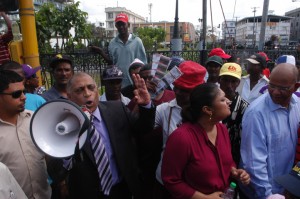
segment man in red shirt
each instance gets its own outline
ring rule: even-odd
[[[6,61],[10,60],[10,56],[8,48],[8,44],[12,41],[13,37],[11,25],[12,25],[11,21],[5,13],[6,12],[0,12],[0,17],[1,15],[4,19],[8,29],[6,33],[0,36],[0,65],[1,65]]]

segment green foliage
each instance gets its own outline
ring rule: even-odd
[[[36,21],[37,33],[39,48],[41,52],[49,52],[50,39],[53,38],[59,39],[60,37],[62,40],[61,52],[63,51],[66,44],[73,46],[70,42],[76,42],[77,44],[81,44],[83,39],[87,39],[91,37],[91,25],[87,23],[87,19],[88,13],[84,12],[79,9],[79,2],[66,5],[63,10],[59,10],[53,3],[46,3],[42,5],[40,9],[36,14]],[[70,33],[71,29],[74,29],[74,38]]]
[[[165,30],[161,28],[143,27],[137,29],[137,34],[141,39],[143,42],[146,51],[152,51],[157,49],[159,43],[164,41],[166,36],[166,34]]]

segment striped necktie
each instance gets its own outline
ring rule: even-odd
[[[110,168],[108,157],[107,153],[106,152],[103,140],[100,135],[97,131],[95,127],[93,122],[94,118],[93,114],[91,117],[91,129],[90,134],[91,132],[91,137],[90,142],[91,140],[92,149],[95,159],[100,181],[101,189],[104,194],[105,195],[109,195],[112,185],[112,174]]]

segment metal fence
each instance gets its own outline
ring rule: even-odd
[[[70,53],[64,54],[72,58],[74,65],[74,71],[77,72],[81,71],[90,74],[95,80],[100,87],[101,83],[100,76],[103,70],[107,65],[103,58],[98,54],[90,52],[79,52],[75,53]],[[207,57],[208,51],[192,50],[187,51],[177,51],[175,52],[169,51],[147,52],[148,63],[151,62],[153,53],[159,53],[165,55],[163,56],[171,57],[175,55],[183,57],[186,60],[191,60],[200,63],[204,64]],[[42,76],[42,82],[44,86],[48,89],[53,83],[53,79],[49,71],[48,67],[51,60],[56,54],[40,54],[40,61],[42,68],[41,72]],[[239,49],[235,50],[229,49],[231,50],[225,50],[227,54],[240,58],[240,63],[243,67],[245,60],[253,54],[259,52],[254,49]],[[296,59],[300,59],[300,54],[295,50],[269,50],[265,52],[271,60],[275,61],[279,56],[284,55],[295,55]]]

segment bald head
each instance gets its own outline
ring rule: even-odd
[[[91,76],[86,73],[81,72],[73,75],[73,76],[70,80],[67,85],[67,94],[69,99],[81,107],[82,106],[84,106],[93,112],[97,107],[99,102],[99,95],[97,86],[94,80]]]
[[[96,83],[92,77],[88,74],[84,72],[78,72],[77,74],[76,72],[68,82],[67,87],[67,93],[70,93],[73,86],[76,81],[77,83],[77,80],[82,78],[85,77],[90,78],[96,85]]]
[[[298,78],[298,72],[297,68],[293,65],[288,63],[280,63],[282,64],[278,64],[272,71],[270,77],[270,81],[273,78],[280,78],[283,82],[296,83]]]

